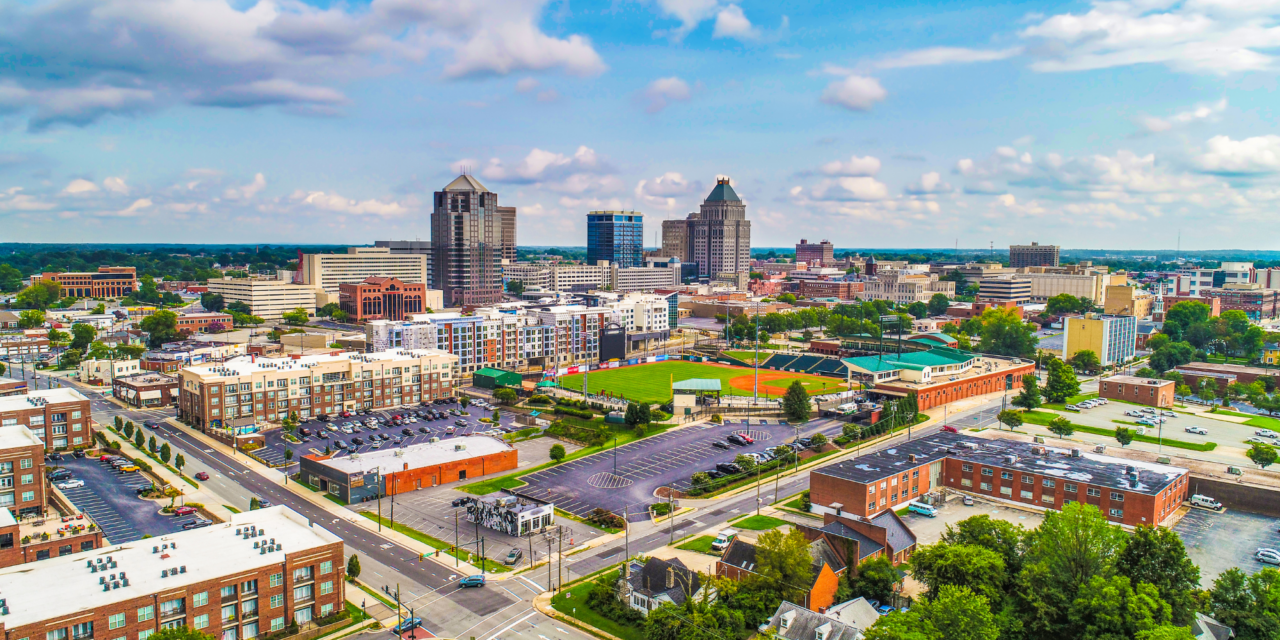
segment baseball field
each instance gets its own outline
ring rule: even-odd
[[[671,399],[671,383],[675,382],[696,378],[721,380],[722,395],[749,396],[753,395],[754,369],[716,364],[679,361],[670,361],[595,371],[589,374],[589,393],[597,394],[605,392],[639,402],[650,403],[664,403]],[[781,397],[793,381],[799,380],[812,396],[844,389],[846,384],[838,379],[791,372],[763,370],[759,370],[759,393],[761,397]],[[582,391],[583,374],[574,374],[560,378],[561,387]]]

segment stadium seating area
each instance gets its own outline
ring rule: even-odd
[[[761,368],[783,371],[799,372],[811,374],[844,377],[845,369],[838,359],[812,355],[797,356],[782,354],[775,354],[761,364]]]

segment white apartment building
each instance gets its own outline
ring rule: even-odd
[[[310,287],[279,280],[244,278],[210,279],[208,283],[209,292],[221,295],[226,303],[243,302],[251,308],[252,314],[267,320],[280,320],[283,313],[292,311],[299,307],[305,309],[309,315],[314,316],[317,305],[316,291]]]
[[[224,436],[255,432],[263,423],[280,421],[295,411],[302,418],[361,409],[380,409],[412,404],[451,396],[458,376],[458,357],[435,349],[394,349],[368,353],[344,352],[276,358],[243,356],[220,363],[189,367],[179,371],[180,389],[178,416],[206,432]]]
[[[657,289],[667,289],[680,284],[680,263],[674,263],[675,267],[644,267],[620,268],[615,265],[613,273],[613,290],[618,292],[649,291]]]
[[[528,288],[540,287],[544,290],[566,292],[583,292],[606,289],[622,292],[668,288],[678,285],[680,275],[678,262],[676,267],[639,267],[623,268],[614,263],[601,261],[596,265],[543,262],[545,263],[507,263],[503,265],[503,282],[520,281]]]
[[[1229,284],[1245,284],[1257,281],[1257,271],[1252,262],[1224,262],[1216,269],[1190,268],[1181,270],[1179,274],[1177,295],[1203,297],[1209,289],[1222,288]],[[1265,279],[1269,281],[1263,283],[1263,288],[1277,288],[1270,280],[1271,273],[1267,270]]]
[[[430,286],[427,254],[393,253],[390,247],[349,247],[346,254],[304,254],[298,271],[301,283],[316,290],[318,306],[338,301],[339,284],[357,284],[372,276],[391,276],[407,283],[422,283]]]
[[[469,376],[480,368],[489,367],[515,371],[544,368],[555,361],[555,328],[541,323],[537,317],[523,312],[506,313],[493,308],[480,308],[472,315],[450,312],[411,315],[407,321],[371,321],[365,325],[367,348],[375,351],[400,348],[411,349],[436,349],[457,356],[460,375]]]
[[[883,300],[899,304],[910,304],[914,302],[928,302],[936,293],[944,293],[949,299],[955,296],[955,283],[950,281],[940,281],[938,275],[933,273],[895,270],[878,271],[876,276],[870,277],[865,280],[864,290],[858,297],[865,300]]]
[[[136,359],[115,360],[103,359],[91,359],[80,362],[78,376],[79,381],[83,383],[98,382],[102,384],[110,385],[116,377],[133,375],[141,372],[140,361]]]

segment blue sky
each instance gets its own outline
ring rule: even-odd
[[[664,219],[693,211],[719,175],[729,175],[748,205],[756,246],[786,246],[803,237],[856,247],[972,247],[1036,240],[1086,248],[1172,248],[1181,229],[1183,248],[1273,249],[1280,202],[1280,141],[1275,122],[1280,0],[1201,0],[986,4],[961,2],[861,3],[688,0],[585,2],[426,0],[303,3],[295,0],[0,0],[0,226],[7,241],[339,243],[429,237],[429,196],[466,166],[507,204],[519,207],[519,243],[583,245],[587,210],[634,209],[646,213],[649,245]]]

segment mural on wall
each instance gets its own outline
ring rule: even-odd
[[[550,525],[554,511],[553,505],[534,501],[514,496],[496,496],[498,497],[467,498],[467,521],[513,536],[520,536],[528,533],[533,529]]]

